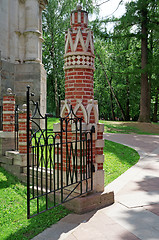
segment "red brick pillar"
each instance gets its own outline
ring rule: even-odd
[[[95,132],[93,142],[93,162],[95,170],[93,174],[94,181],[94,190],[101,193],[104,189],[104,177],[103,164],[104,158],[103,151],[104,143],[103,136],[104,126],[98,123],[98,104],[96,100],[94,100],[93,79],[94,69],[95,71],[94,62],[94,52],[93,35],[92,31],[88,27],[88,13],[78,6],[76,10],[71,12],[71,28],[66,32],[65,43],[65,56],[64,54],[65,63],[64,67],[65,73],[65,101],[62,102],[61,117],[65,116],[69,113],[70,105],[72,105],[73,110],[75,114],[79,117],[83,117],[85,126],[85,129],[90,130],[93,124],[95,127]]]
[[[21,110],[19,113],[19,120],[18,118],[19,126],[19,153],[22,154],[27,154],[27,131],[26,133],[27,125],[27,111],[26,107],[27,107],[25,103],[23,106],[22,112]]]
[[[83,106],[87,106],[89,99],[94,99],[93,84],[94,62],[94,52],[93,39],[93,35],[92,31],[88,27],[88,13],[82,10],[79,5],[76,10],[71,13],[71,27],[66,33],[65,54],[64,59],[65,57],[65,67],[64,65],[65,73],[65,99],[71,100],[71,104],[74,108],[77,103],[77,99],[81,99]]]
[[[14,123],[15,116],[15,95],[13,94],[11,89],[9,87],[7,90],[7,96],[6,94],[3,98],[3,131],[6,132],[14,132],[15,128],[15,121]]]

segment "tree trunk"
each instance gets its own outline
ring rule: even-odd
[[[113,121],[115,121],[115,114],[114,109],[113,98],[111,90],[110,91],[110,98],[111,112],[111,116]],[[111,85],[112,78],[110,79],[110,83]]]
[[[129,108],[130,102],[130,96],[129,83],[129,79],[127,74],[126,81],[127,94],[126,105],[126,121],[130,121],[130,106]]]
[[[140,113],[138,121],[141,122],[150,122],[150,88],[148,80],[148,73],[146,67],[147,69],[148,59],[148,45],[147,40],[148,36],[147,29],[147,20],[148,22],[147,15],[147,0],[143,3],[143,8],[141,12],[142,16],[142,21],[141,26],[142,30],[141,47],[141,72],[142,70],[141,77],[141,87],[140,106]]]
[[[159,88],[158,86],[155,98],[154,110],[153,117],[153,122],[157,122],[157,118],[158,108],[158,98],[159,92]]]
[[[59,102],[58,89],[57,83],[57,79],[55,76],[55,100],[56,114],[57,119],[58,118],[60,114],[59,106]]]

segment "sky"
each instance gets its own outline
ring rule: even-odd
[[[100,10],[99,15],[100,19],[114,16],[117,17],[121,17],[125,12],[125,3],[132,1],[130,0],[122,0],[122,4],[118,4],[121,2],[121,0],[97,0],[98,5],[99,4],[102,3],[104,4],[100,5],[99,10]],[[107,26],[107,27],[109,31],[113,31],[113,27],[114,25],[113,23],[109,23]],[[89,17],[90,21],[95,20],[96,16],[94,13],[93,15]],[[104,3],[102,2],[106,2]]]
[[[121,17],[125,12],[125,4],[126,2],[130,2],[130,0],[123,0],[123,1],[124,2],[119,5],[119,4],[121,1],[122,0],[109,0],[109,1],[105,3],[100,6],[100,16],[105,17],[111,17],[112,13],[115,17]],[[103,0],[99,0],[99,3],[106,2]],[[118,8],[118,4],[119,6]]]
[[[119,5],[119,2],[120,4],[121,0],[107,0],[107,3],[106,0],[98,0],[97,2],[98,4],[103,3],[101,6],[100,7],[100,12],[99,14],[100,18],[105,17],[103,18],[107,17],[111,17],[113,15],[116,17],[121,17],[125,12],[125,3],[132,1],[130,0],[123,0],[121,4]],[[96,16],[91,16],[92,19],[96,18],[94,17]],[[104,3],[102,2],[106,2]],[[119,6],[118,8],[118,4]]]

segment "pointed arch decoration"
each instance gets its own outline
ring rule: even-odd
[[[60,114],[61,117],[65,117],[65,113],[67,110],[67,114],[69,114],[70,110],[70,100],[66,99],[63,101],[63,104]]]
[[[82,99],[77,99],[77,103],[74,109],[74,113],[76,114],[79,108],[80,109],[81,108],[84,118],[85,123],[88,123],[88,118],[86,110],[83,104],[82,103]]]
[[[95,122],[97,125],[98,121],[98,104],[97,100],[96,100],[90,99],[92,100],[89,100],[86,110],[88,115],[88,123],[90,123],[90,115],[93,108],[95,118]]]
[[[83,36],[81,30],[81,28],[80,28],[76,31],[74,32],[78,33],[76,35],[75,41],[73,42],[70,29],[68,29],[68,31],[66,39],[65,50],[65,54],[67,54],[69,47],[70,45],[71,51],[72,52],[76,52],[79,41],[80,42],[84,52],[87,52],[88,50],[89,45],[90,43],[91,53],[94,54],[94,46],[92,36],[92,32],[91,30],[87,31],[89,30],[86,31],[87,35],[87,37],[86,41],[84,41]]]

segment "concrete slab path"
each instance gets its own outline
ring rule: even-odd
[[[115,203],[108,207],[82,215],[72,214],[68,215],[56,224],[47,229],[32,240],[36,240],[93,240],[159,240],[159,135],[140,135],[118,134],[104,134],[104,138],[113,141],[121,143],[136,149],[140,155],[140,159],[138,163],[110,184],[104,188],[106,192],[114,190],[115,196]]]

